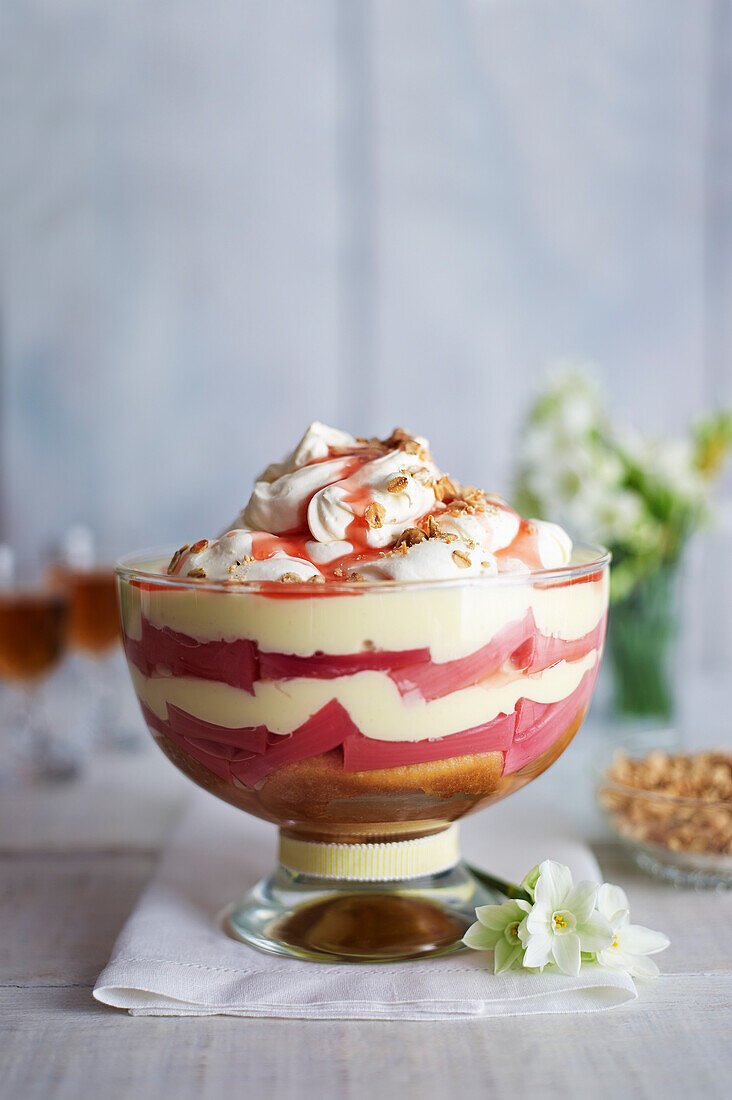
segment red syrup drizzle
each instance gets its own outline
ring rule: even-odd
[[[535,527],[529,522],[522,519],[519,526],[519,531],[509,546],[496,553],[496,557],[499,564],[509,558],[515,558],[521,561],[532,571],[539,571],[545,568],[539,555],[538,548],[538,537]]]

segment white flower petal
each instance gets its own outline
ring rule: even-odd
[[[597,960],[601,965],[611,969],[628,970],[633,961],[631,956],[627,955],[616,948],[609,947],[601,951],[597,952]]]
[[[563,908],[565,900],[572,887],[572,877],[568,867],[551,860],[545,860],[540,865],[540,872],[535,889],[535,901],[541,906],[552,910]]]
[[[553,958],[560,970],[565,974],[575,976],[579,974],[581,965],[580,944],[579,936],[575,934],[568,934],[554,937],[552,947]]]
[[[512,904],[511,902],[498,905],[485,905],[477,907],[475,911],[477,919],[485,928],[502,932],[506,926],[513,919],[517,919],[518,915],[514,915]],[[509,911],[509,905],[512,907]]]
[[[584,880],[572,887],[565,903],[565,908],[571,911],[574,915],[578,924],[582,924],[589,918],[595,907],[595,902],[598,888],[598,884],[589,880]]]
[[[517,945],[512,946],[504,938],[497,943],[494,955],[494,973],[499,974],[511,969],[519,956],[523,955],[523,949]]]
[[[648,955],[657,953],[668,947],[670,942],[668,938],[664,935],[640,925],[629,924],[617,931],[618,943],[621,949],[633,955]]]
[[[552,930],[552,909],[535,904],[526,918],[526,927],[529,933],[533,935],[542,934],[551,934]]]
[[[654,959],[644,956],[634,957],[627,969],[629,974],[633,977],[645,979],[653,979],[658,977],[659,973],[659,969]]]
[[[465,933],[463,937],[463,943],[468,947],[474,950],[492,950],[500,934],[487,929],[479,922],[475,922]]]
[[[524,889],[533,893],[539,874],[539,866],[535,865],[523,878],[520,883],[520,886]]]
[[[596,905],[601,914],[613,923],[612,919],[615,913],[621,910],[629,910],[629,904],[627,896],[624,890],[619,886],[609,883],[603,883],[599,888],[597,895]]]
[[[610,946],[613,940],[613,933],[608,921],[603,915],[595,911],[577,930],[583,951],[600,951]]]
[[[531,936],[525,946],[526,948],[523,965],[526,967],[542,967],[548,963],[552,956],[552,946],[553,938],[548,935],[541,935]]]

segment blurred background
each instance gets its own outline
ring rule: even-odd
[[[102,560],[142,546],[210,536],[245,502],[254,473],[292,445],[315,417],[361,434],[386,433],[398,423],[429,437],[439,464],[464,479],[511,496],[523,420],[553,360],[595,361],[610,415],[647,435],[682,434],[696,415],[732,404],[732,8],[731,0],[319,0],[207,5],[189,1],[6,0],[0,42],[0,541],[43,561],[73,523],[88,525]],[[688,660],[717,683],[732,666],[732,587],[727,475],[714,529],[692,548],[683,584]]]

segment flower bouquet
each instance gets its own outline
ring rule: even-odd
[[[530,408],[521,440],[515,490],[516,506],[526,514],[554,517],[575,533],[602,541],[613,553],[608,651],[614,674],[614,704],[618,716],[669,720],[675,711],[674,661],[679,629],[678,570],[689,536],[710,522],[712,489],[732,445],[732,409],[699,420],[687,438],[661,441],[618,429],[610,423],[598,385],[590,371],[570,367],[556,374]]]
[[[509,897],[502,904],[481,906],[476,909],[477,920],[464,935],[463,942],[473,950],[493,952],[494,973],[499,974],[515,968],[543,971],[546,966],[555,967],[564,974],[577,976],[583,963],[598,963],[602,966],[623,970],[633,978],[656,978],[659,966],[649,957],[669,947],[669,939],[662,933],[631,923],[628,898],[620,886],[586,880],[574,884],[568,866],[547,859],[529,872],[517,887],[490,881]]]

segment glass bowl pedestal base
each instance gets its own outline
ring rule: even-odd
[[[224,922],[228,934],[264,951],[311,961],[360,963],[397,961],[450,953],[461,948],[464,931],[475,921],[475,906],[501,902],[501,896],[480,883],[459,860],[458,827],[453,825],[439,833],[413,840],[364,843],[321,843],[298,840],[281,833],[278,867],[225,913]]]

